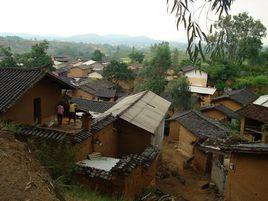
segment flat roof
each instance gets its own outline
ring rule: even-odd
[[[97,169],[106,171],[110,171],[120,160],[120,159],[109,157],[95,157],[97,158],[87,159],[83,160],[78,162],[77,165],[84,167],[89,167]]]

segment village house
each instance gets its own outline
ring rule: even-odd
[[[33,125],[34,124],[42,124],[47,123],[54,120],[56,116],[56,108],[58,104],[59,104],[63,97],[63,90],[71,90],[75,88],[74,86],[64,81],[53,74],[46,71],[46,70],[38,68],[31,69],[7,68],[0,68],[0,115],[1,117],[15,122]]]
[[[102,64],[92,60],[88,60],[90,61],[83,62],[79,62],[73,65],[73,67],[69,69],[68,76],[69,77],[88,77],[89,74],[94,71],[103,70],[103,68],[104,68]]]
[[[189,65],[182,68],[182,70],[181,70],[183,75],[186,76],[190,83],[190,85],[194,86],[207,87],[207,83],[208,75],[207,73],[201,70],[194,66]]]
[[[190,110],[188,111],[173,115],[169,120],[169,125],[170,129],[169,134],[169,139],[177,143],[179,152],[184,158],[181,164],[185,162],[193,160],[193,164],[195,169],[203,173],[209,173],[211,169],[211,155],[207,154],[199,149],[197,145],[203,142],[208,139],[218,139],[225,138],[229,135],[229,131],[223,126],[218,123],[218,122],[208,118],[195,110]],[[179,166],[179,170],[183,172],[184,166],[180,167]]]
[[[75,163],[77,162],[78,169],[73,179],[86,187],[112,195],[127,198],[132,198],[144,188],[154,182],[156,171],[156,165],[163,138],[164,119],[170,103],[150,91],[145,91],[125,98],[103,113],[93,120],[91,114],[85,114],[82,118],[82,127],[79,129],[76,128],[67,130],[56,128],[51,128],[27,126],[23,126],[17,135],[21,138],[39,139],[35,142],[39,143],[42,138],[51,149],[58,148],[57,144],[62,142],[66,143],[65,150],[74,150]]]
[[[103,77],[101,73],[96,71],[94,71],[88,74],[88,78],[95,79],[95,80],[99,79],[103,79]]]
[[[71,93],[70,96],[80,98],[91,100],[104,101],[114,102],[119,98],[126,95],[125,91],[124,93],[117,89],[115,89],[115,85],[112,83],[108,81],[103,79],[99,80],[93,80],[88,78],[84,83],[83,81],[81,85],[80,83],[76,90],[72,91],[72,95]]]
[[[225,192],[225,200],[228,201],[254,201],[252,200],[266,201],[268,197],[267,184],[268,186],[268,176],[267,172],[268,164],[268,144],[263,144],[257,143],[255,144],[240,144],[227,147],[225,150],[231,152],[230,162],[229,167]]]
[[[53,67],[56,67],[54,68],[59,69],[61,66],[62,65],[66,64],[72,60],[67,56],[52,56],[51,58],[53,62]]]
[[[261,104],[255,104],[256,102],[253,103],[248,105],[238,110],[237,113],[242,117],[240,123],[240,131],[241,135],[245,136],[248,140],[253,141],[261,141],[268,144],[267,128],[264,128],[264,124],[268,124],[268,107],[264,106]]]
[[[101,114],[108,110],[109,109],[116,104],[113,102],[104,101],[100,101],[84,99],[80,98],[73,97],[72,96],[71,101],[77,104],[78,106],[77,111],[82,111],[80,112],[90,113],[88,114],[92,115],[93,119],[97,117]]]
[[[219,139],[207,139],[206,141],[198,145],[198,149],[203,150],[201,151],[205,152],[211,156],[211,171],[209,175],[210,181],[214,183],[216,185],[218,192],[222,195],[224,194],[225,190],[227,177],[229,166],[230,153],[222,150],[222,147],[226,146],[229,142],[229,144],[233,144],[235,142],[230,142],[230,140],[226,139],[223,140]]]
[[[211,100],[211,104],[213,104],[218,105],[216,104],[221,104],[225,106],[234,111],[235,111],[250,103],[254,101],[257,97],[255,94],[250,91],[246,89],[238,89],[240,90],[235,90],[228,92],[218,97],[216,97]]]
[[[231,123],[236,122],[240,119],[239,115],[237,113],[223,105],[219,104],[220,105],[212,105],[201,107],[200,110],[204,115],[210,118],[218,121]]]
[[[208,105],[211,103],[211,99],[216,95],[216,88],[210,87],[194,86],[189,86],[189,89],[193,95],[194,97],[195,95],[198,99],[198,104],[200,107]]]

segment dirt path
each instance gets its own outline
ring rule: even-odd
[[[161,165],[163,169],[168,169],[170,173],[168,178],[161,179],[157,179],[157,187],[162,191],[170,194],[174,196],[179,200],[198,201],[218,201],[219,199],[215,194],[213,189],[202,189],[202,186],[208,183],[208,179],[204,176],[201,176],[191,169],[184,170],[183,175],[178,173],[178,166],[180,166],[183,158],[177,150],[176,152],[177,146],[175,143],[168,143],[167,139],[165,139],[163,148]]]

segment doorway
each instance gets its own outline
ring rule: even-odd
[[[34,106],[34,124],[41,124],[41,98],[35,98],[33,102]]]

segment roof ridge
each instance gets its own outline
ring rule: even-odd
[[[178,114],[173,117],[172,117],[167,120],[174,120],[180,117],[184,116],[194,110],[192,109],[190,110],[184,111]]]
[[[221,126],[219,122],[218,122],[203,115],[199,112],[197,110],[193,110],[197,115],[205,120],[210,123],[211,123],[217,127],[221,129],[226,130],[225,127]]]
[[[147,91],[144,91],[142,95],[136,100],[128,106],[122,111],[118,114],[117,115],[117,116],[121,116],[123,114],[127,111],[130,109],[128,108],[131,108],[133,106],[146,95],[149,91],[150,90],[145,90]],[[134,93],[133,95],[135,95]]]

